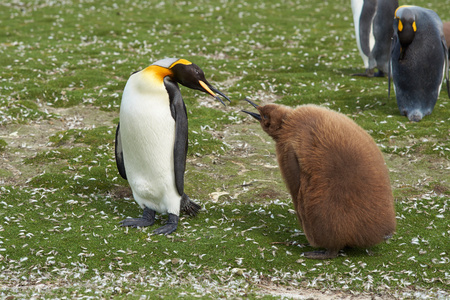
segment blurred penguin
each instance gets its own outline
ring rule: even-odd
[[[393,34],[393,28],[394,14],[398,4],[398,0],[352,0],[351,3],[354,21],[356,39],[358,48],[366,69],[364,73],[352,74],[357,76],[378,77],[384,77],[388,72],[391,38]],[[379,72],[374,72],[376,67]]]

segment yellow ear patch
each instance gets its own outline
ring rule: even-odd
[[[403,29],[403,25],[400,19],[398,22],[398,31],[400,31],[400,33]]]
[[[163,83],[163,81],[164,77],[173,75],[173,72],[169,69],[155,65],[151,65],[143,70],[143,72],[146,76],[150,76],[152,79],[161,84]]]
[[[416,26],[416,22],[414,21],[412,25],[414,32],[416,32],[417,28]]]
[[[189,65],[193,64],[189,61],[185,59],[180,59],[176,61],[169,67],[169,69],[178,64]]]

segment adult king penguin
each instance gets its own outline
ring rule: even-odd
[[[115,153],[117,166],[121,176],[129,182],[135,201],[144,209],[142,218],[128,218],[120,222],[122,226],[142,227],[152,225],[155,220],[155,212],[168,213],[168,222],[163,226],[153,231],[156,234],[169,234],[176,230],[178,223],[180,210],[192,215],[196,214],[200,206],[192,201],[184,192],[184,176],[188,143],[188,123],[186,109],[177,83],[210,94],[224,104],[219,95],[230,101],[225,95],[210,85],[206,79],[202,70],[196,65],[184,59],[168,58],[158,61],[146,68],[131,75],[126,84],[123,94],[120,109],[120,122],[117,127]]]
[[[398,107],[401,115],[407,116],[410,121],[418,122],[425,116],[431,114],[438,98],[444,76],[447,84],[447,91],[450,98],[448,66],[448,50],[443,31],[443,24],[439,17],[434,11],[416,6],[401,6],[395,11],[394,32],[392,41],[391,66],[392,74]],[[390,75],[389,78],[389,87],[388,96],[390,93]]]
[[[351,5],[353,14],[356,40],[358,49],[363,60],[366,69],[364,73],[352,74],[357,76],[378,77],[382,77],[388,73],[388,69],[390,52],[391,38],[393,34],[392,26],[393,26],[394,13],[398,5],[398,0],[352,0]],[[379,71],[375,73],[375,68]]]

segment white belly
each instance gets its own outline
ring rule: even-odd
[[[162,213],[166,212],[179,215],[181,195],[178,194],[175,183],[174,166],[174,157],[173,153],[175,136],[175,122],[171,115],[168,95],[165,89],[151,94],[132,93],[125,88],[120,110],[120,129],[126,174],[135,200],[142,208],[145,206],[158,212]]]

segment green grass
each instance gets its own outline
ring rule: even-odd
[[[270,3],[252,0],[243,2],[229,1],[161,1],[135,2],[119,1],[26,1],[1,4],[0,19],[0,297],[32,298],[126,298],[225,297],[272,298],[264,288],[281,286],[294,291],[337,291],[376,295],[389,295],[397,298],[450,297],[450,236],[449,217],[450,101],[443,90],[432,114],[413,124],[399,114],[394,94],[387,100],[387,78],[358,78],[349,75],[363,70],[362,61],[356,49],[350,4],[346,1],[319,2],[311,0]],[[258,103],[274,102],[291,106],[313,103],[339,110],[354,120],[371,134],[383,152],[389,168],[396,205],[398,228],[392,239],[371,249],[345,249],[340,257],[327,261],[307,261],[300,253],[312,250],[300,228],[276,164],[274,143],[254,121],[238,111],[251,108],[243,100],[246,96]],[[114,160],[114,139],[122,91],[130,74],[163,57],[186,58],[202,67],[209,82],[231,98],[232,103],[225,107],[206,95],[181,87],[189,118],[189,148],[185,191],[204,208],[196,218],[182,216],[178,230],[169,237],[151,235],[153,228],[135,229],[118,227],[120,220],[141,215],[126,181],[120,178]],[[419,1],[414,4],[435,9],[444,21],[450,19],[446,4],[439,0]],[[156,226],[163,224],[166,217],[159,215]]]

